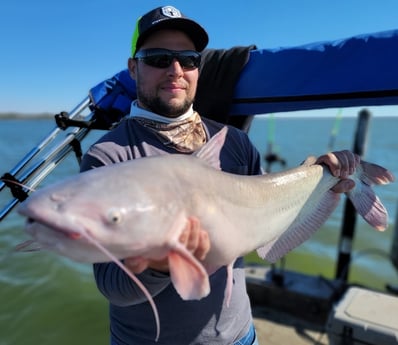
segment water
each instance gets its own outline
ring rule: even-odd
[[[269,137],[273,138],[273,145],[276,152],[287,161],[289,167],[293,167],[301,163],[308,154],[318,156],[328,151],[332,129],[335,124],[335,118],[285,118],[259,117],[254,120],[251,133],[251,138],[261,152],[266,152]],[[379,289],[384,289],[386,283],[397,284],[397,274],[388,257],[390,252],[392,234],[396,217],[398,190],[397,182],[386,186],[379,186],[374,189],[386,207],[390,216],[388,229],[384,233],[377,232],[360,218],[357,219],[356,235],[353,247],[353,262],[350,268],[350,281],[370,286]],[[286,268],[333,278],[336,270],[337,248],[341,226],[342,216],[344,212],[344,201],[339,206],[319,232],[314,235],[311,240],[307,242],[286,256]],[[385,166],[398,176],[398,164],[397,155],[398,143],[396,139],[397,117],[373,117],[370,122],[368,137],[364,159]],[[357,118],[351,117],[341,119],[339,130],[334,143],[333,150],[353,149],[353,137],[356,130]],[[272,167],[272,171],[282,170],[281,166],[276,163]]]
[[[14,253],[11,248],[28,238],[23,232],[23,221],[13,210],[0,224],[0,345],[33,345],[108,344],[109,337],[107,312],[107,303],[95,286],[90,265],[78,264],[50,253],[41,252],[29,253]],[[334,118],[315,119],[303,118],[275,118],[271,121],[269,117],[255,119],[250,135],[261,153],[265,153],[270,133],[274,138],[274,147],[290,167],[300,164],[308,154],[320,155],[328,150],[330,134],[334,124]],[[377,233],[358,218],[354,250],[354,260],[350,270],[350,280],[382,290],[386,283],[398,284],[397,274],[388,258],[397,206],[398,187],[397,183],[377,188],[377,193],[390,213],[390,227],[383,233]],[[328,277],[334,277],[335,265],[343,202],[319,232],[310,240],[286,256],[286,268]],[[54,127],[52,120],[1,120],[0,125],[0,175],[8,171]],[[396,130],[398,118],[375,118],[371,122],[366,159],[387,167],[398,177],[398,170]],[[352,137],[356,127],[356,118],[343,118],[334,146],[335,150],[352,147]],[[69,157],[45,180],[45,184],[78,172],[75,157]],[[83,150],[102,133],[94,132],[84,140]],[[0,194],[0,208],[12,197],[4,189]],[[276,163],[271,170],[281,170]],[[247,261],[252,261],[255,256],[250,256]]]
[[[29,238],[23,233],[23,221],[13,210],[0,224],[0,345],[75,344],[108,344],[107,303],[95,286],[90,265],[79,264],[46,252],[26,253],[11,253],[13,246]],[[0,125],[0,164],[1,174],[9,170],[28,152],[54,128],[53,120],[1,120]],[[78,165],[75,157],[70,157],[61,164],[43,184],[52,182],[67,175],[78,172]],[[0,194],[1,208],[11,197],[4,189]],[[101,133],[94,133],[92,140]],[[90,137],[85,139],[90,142]]]

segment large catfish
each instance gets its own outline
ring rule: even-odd
[[[117,258],[136,257],[158,259],[168,257],[172,283],[183,299],[200,299],[209,293],[208,275],[227,265],[229,274],[225,300],[229,299],[232,283],[231,267],[235,259],[256,249],[262,258],[273,262],[309,238],[326,220],[338,204],[339,195],[329,190],[340,180],[330,174],[328,168],[309,160],[299,167],[282,172],[256,176],[243,176],[222,172],[219,168],[219,154],[224,142],[227,131],[226,126],[206,144],[196,155],[163,155],[130,161],[94,169],[77,175],[35,192],[19,207],[19,213],[27,218],[26,230],[42,247],[78,261],[89,262],[105,262]],[[347,193],[358,213],[372,226],[382,231],[387,225],[387,212],[371,188],[371,184],[387,184],[395,179],[389,171],[375,164],[362,162],[351,177],[356,183],[355,188]],[[212,247],[204,261],[198,261],[178,240],[190,216],[198,217],[202,228],[208,231]]]

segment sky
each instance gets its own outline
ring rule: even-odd
[[[206,28],[210,37],[209,48],[229,48],[234,46],[256,44],[258,48],[292,47],[315,42],[336,40],[362,34],[398,29],[398,0],[265,0],[231,1],[204,0],[196,1],[172,0],[160,1],[144,0],[140,1],[124,0],[13,0],[0,3],[0,113],[9,112],[32,113],[70,111],[85,98],[92,87],[126,68],[132,35],[137,17],[158,6],[173,5]]]

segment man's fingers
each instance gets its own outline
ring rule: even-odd
[[[206,256],[210,249],[210,240],[207,232],[205,231],[201,231],[200,234],[200,245],[199,245],[194,253],[195,257],[199,259],[200,260],[204,260]]]
[[[351,151],[347,150],[342,150],[344,151],[339,151],[331,152],[327,154],[323,155],[318,158],[316,163],[320,164],[322,163],[328,166],[333,176],[342,178],[346,178],[350,175],[354,173],[357,166],[360,162],[360,157]]]
[[[199,244],[200,238],[200,228],[199,219],[193,217],[189,219],[191,229],[190,230],[190,236],[188,237],[187,248],[190,251],[195,251]]]
[[[343,193],[347,192],[353,188],[355,187],[355,183],[353,180],[349,179],[343,179],[334,186],[331,190],[336,193]]]
[[[200,260],[203,260],[206,256],[210,249],[210,240],[207,232],[203,229],[201,227],[200,221],[195,217],[190,217],[184,230],[180,236],[179,239],[180,242],[185,245],[188,250],[193,253],[194,256]]]
[[[179,238],[179,241],[186,246],[186,248],[190,251],[194,251],[198,245],[200,238],[200,224],[198,219],[194,217],[190,217],[187,221],[185,228],[181,234]]]
[[[149,263],[150,262],[146,259],[138,257],[138,258],[132,257],[134,258],[126,258],[124,261],[125,266],[133,273],[137,274],[141,273],[148,267]]]
[[[340,151],[334,152],[334,153],[338,160],[338,164],[340,173],[338,177],[346,178],[350,175],[354,173],[357,165],[359,163],[359,159],[356,157],[360,158],[352,152],[348,150],[343,150],[345,151]]]

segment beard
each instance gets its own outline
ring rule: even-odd
[[[141,104],[147,109],[154,113],[167,117],[174,118],[186,113],[190,108],[194,101],[194,98],[186,97],[182,103],[176,104],[172,104],[163,100],[158,96],[154,95],[150,95],[144,92],[141,88],[137,88],[137,97]]]
[[[162,100],[159,96],[151,97],[141,93],[137,89],[137,96],[141,104],[145,106],[149,110],[156,114],[168,117],[177,117],[181,115],[186,113],[190,108],[194,100],[186,98],[183,103],[179,104],[171,104]]]
[[[141,76],[142,71],[137,66],[136,87],[137,98],[142,106],[146,109],[156,114],[167,117],[171,118],[175,118],[186,113],[191,107],[194,101],[194,96],[188,96],[181,102],[175,102],[173,103],[162,100],[157,94],[157,89],[153,89],[153,91],[145,91],[145,86],[140,82]]]

